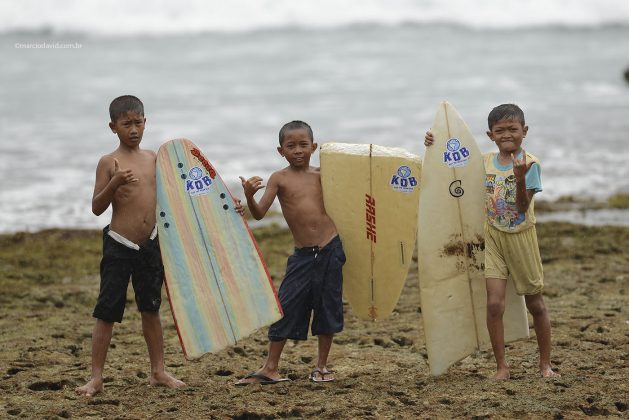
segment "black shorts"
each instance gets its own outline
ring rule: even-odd
[[[311,316],[314,312],[311,329],[312,335],[332,335],[343,330],[342,275],[342,268],[345,261],[345,256],[340,238],[337,236],[322,248],[316,247],[298,248],[288,259],[285,277],[279,289],[279,299],[285,316],[269,328],[268,336],[271,341],[280,341],[285,339],[306,340]]]
[[[134,288],[137,307],[140,312],[154,312],[159,310],[161,302],[161,290],[164,277],[164,270],[161,257],[158,238],[150,239],[140,246],[139,250],[132,249],[118,242],[108,235],[109,225],[103,229],[103,255],[100,266],[101,279],[99,297],[93,313],[93,317],[109,322],[122,322],[126,299],[126,294],[130,277]]]

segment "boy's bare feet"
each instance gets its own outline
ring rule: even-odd
[[[150,380],[149,382],[150,386],[165,386],[169,388],[179,388],[187,385],[182,381],[177,379],[171,375],[165,372],[156,372],[151,374]]]
[[[98,378],[93,378],[89,380],[86,384],[80,387],[77,387],[75,391],[79,395],[83,395],[87,397],[92,397],[104,390],[103,379],[102,377]]]
[[[506,380],[510,379],[510,372],[508,367],[501,367],[503,368],[498,368],[494,377],[494,379],[499,380]]]
[[[540,372],[542,377],[545,378],[558,378],[562,376],[558,373],[553,371],[551,367],[549,366],[540,366]]]

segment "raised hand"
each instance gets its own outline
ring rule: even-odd
[[[138,182],[140,179],[136,178],[131,169],[121,169],[118,160],[114,158],[114,172],[112,177],[112,181],[118,186],[131,183]]]
[[[528,170],[533,163],[533,162],[527,165],[526,157],[526,153],[523,151],[522,155],[522,159],[516,158],[515,154],[511,153],[512,162],[513,166],[513,171],[516,178],[524,178]]]
[[[434,137],[431,131],[427,131],[425,135],[424,142],[425,146],[431,146],[434,142]]]
[[[253,197],[254,194],[259,190],[265,187],[262,183],[262,178],[258,176],[252,177],[246,180],[244,177],[240,176],[241,183],[244,190],[245,196],[249,197]]]

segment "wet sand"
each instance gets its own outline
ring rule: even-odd
[[[416,266],[412,267],[402,296],[393,317],[376,323],[358,321],[346,306],[346,330],[335,338],[330,366],[336,373],[336,382],[315,385],[307,379],[316,359],[316,339],[288,343],[282,357],[281,372],[293,380],[279,385],[234,387],[235,380],[260,366],[267,349],[266,328],[233,347],[191,362],[183,357],[167,302],[162,307],[167,370],[188,383],[188,388],[177,390],[148,387],[149,364],[138,315],[130,288],[124,322],[116,325],[105,372],[105,391],[92,399],[75,395],[74,389],[89,378],[92,320],[91,314],[98,290],[98,264],[100,256],[100,232],[59,230],[0,236],[0,418],[362,418],[581,418],[598,415],[628,418],[629,372],[629,227],[588,227],[548,221],[537,226],[546,277],[545,297],[553,329],[553,363],[562,376],[558,379],[541,379],[537,369],[537,347],[532,326],[530,339],[509,344],[506,353],[512,369],[512,380],[498,382],[490,379],[495,365],[490,350],[467,357],[441,377],[429,377],[424,343]],[[277,226],[266,226],[255,232],[276,284],[281,280],[287,255],[293,250],[289,233]]]

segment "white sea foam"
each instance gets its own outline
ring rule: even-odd
[[[244,31],[293,27],[324,28],[361,24],[398,25],[405,23],[447,23],[477,28],[515,28],[545,26],[589,27],[607,25],[629,25],[629,0],[481,0],[370,0],[238,0],[222,1],[184,0],[175,2],[168,0],[135,1],[119,0],[61,0],[45,2],[38,0],[3,0],[0,4],[0,32],[49,30],[114,35],[149,34],[153,35],[221,31]]]

